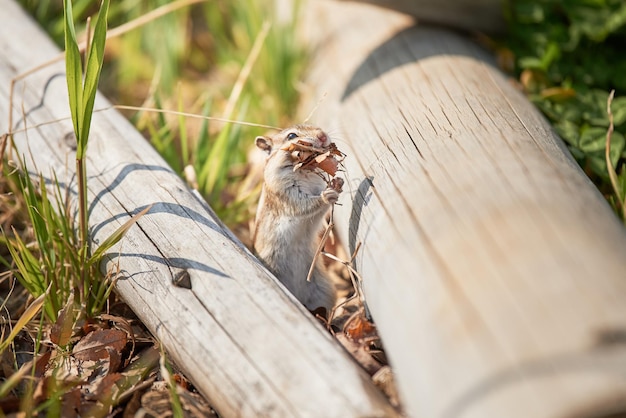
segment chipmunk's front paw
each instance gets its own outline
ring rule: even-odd
[[[339,192],[336,190],[329,187],[322,192],[321,197],[324,203],[329,204],[335,204],[338,200],[339,196]]]
[[[344,183],[344,180],[340,177],[334,177],[330,182],[330,188],[337,191],[339,194],[340,192],[341,194]]]
[[[323,201],[327,204],[334,204],[338,201],[339,195],[342,191],[342,189],[344,182],[342,178],[336,177],[338,178],[333,178],[330,182],[329,187],[322,192],[321,196]]]

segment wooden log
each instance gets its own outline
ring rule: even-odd
[[[415,417],[595,417],[626,409],[626,231],[545,120],[495,66],[491,56],[467,40],[443,29],[412,25],[406,16],[362,5],[333,2],[310,2],[306,12],[315,49],[307,85],[314,86],[301,111],[305,116],[319,103],[312,120],[333,135],[340,149],[347,153],[344,194],[335,213],[335,223],[351,252],[361,241],[362,245],[355,264],[363,277],[366,298],[398,380],[399,390],[409,414]]]
[[[335,416],[395,416],[395,412],[363,371],[320,325],[233,236],[220,222],[207,205],[192,194],[183,182],[134,128],[115,110],[95,112],[87,158],[91,229],[96,246],[133,214],[149,205],[154,205],[113,251],[106,269],[120,269],[122,277],[117,283],[117,291],[159,340],[173,359],[221,416]],[[73,149],[63,61],[25,78],[17,84],[13,107],[18,155],[25,157],[30,172],[42,171],[49,179],[54,172],[62,185],[74,189],[75,154]],[[19,74],[58,55],[58,49],[14,1],[0,0],[3,21],[0,30],[0,130],[7,131],[9,81]],[[173,286],[173,278],[189,274],[191,289]],[[110,107],[104,97],[98,96],[95,109]],[[65,120],[37,126],[61,118]]]
[[[449,1],[427,0],[356,0],[362,3],[367,3],[407,14],[416,17],[419,23],[431,23],[445,25],[455,28],[473,31],[483,31],[491,33],[502,32],[506,29],[504,14],[505,2],[498,0],[459,0]]]

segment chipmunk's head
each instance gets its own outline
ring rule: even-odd
[[[296,143],[305,144],[311,147],[323,149],[329,147],[331,143],[329,136],[320,128],[310,125],[295,125],[285,129],[272,136],[258,136],[255,141],[256,146],[267,153],[268,155],[279,149],[287,151],[289,142]]]
[[[321,129],[310,125],[296,125],[269,136],[260,136],[256,138],[255,143],[257,147],[267,153],[267,158],[264,172],[265,188],[275,190],[284,190],[295,185],[306,194],[318,194],[327,186],[319,172],[315,157],[328,151],[331,147],[332,142],[328,135]]]

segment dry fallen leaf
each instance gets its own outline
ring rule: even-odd
[[[344,332],[352,341],[363,341],[367,339],[375,338],[378,336],[375,325],[366,318],[362,310],[358,310],[351,318],[349,318],[344,327]]]
[[[358,300],[354,299],[350,306],[343,307],[349,312],[342,313],[341,317],[336,317],[333,319],[334,327],[338,326],[342,331],[335,334],[336,338],[364,369],[371,375],[377,372],[382,366],[386,364],[386,360],[379,355],[380,350],[378,346],[379,338],[375,325],[366,318],[362,306],[357,306],[355,312],[351,310],[355,308],[354,304],[358,304]]]
[[[113,386],[123,377],[121,373],[113,373],[102,377],[90,385],[88,393],[87,392],[84,399],[92,400],[96,400],[105,401],[112,398],[119,392],[119,388]]]
[[[172,411],[171,400],[171,394],[165,382],[155,382],[150,390],[145,393],[141,398],[142,407],[143,411],[150,416],[161,416],[159,417],[171,416]],[[195,418],[206,418],[217,417],[215,412],[200,395],[193,393],[176,385],[176,392],[186,417]]]
[[[79,417],[79,411],[81,404],[81,395],[80,388],[75,388],[63,394],[61,398],[61,416],[65,418]]]
[[[74,303],[74,295],[72,291],[66,304],[60,312],[56,321],[52,326],[50,332],[50,339],[56,346],[64,347],[68,344],[72,335],[73,327],[74,323],[73,318],[72,311]]]

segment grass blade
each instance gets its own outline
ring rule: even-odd
[[[209,130],[209,120],[205,118],[202,122],[199,135],[196,141],[194,151],[193,153],[194,159],[193,163],[196,165],[197,170],[200,166],[200,162],[206,161],[210,149]],[[211,100],[206,100],[203,110],[202,115],[206,117],[210,114],[212,104]]]
[[[17,232],[13,228],[13,233],[15,237],[15,242],[8,241],[8,249],[14,262],[17,267],[19,274],[17,278],[28,291],[35,296],[41,295],[45,290],[45,277],[41,270],[41,266],[38,260],[32,253],[26,244],[22,240]]]
[[[109,6],[109,0],[103,0],[97,19],[95,26],[94,34],[87,57],[86,62],[84,88],[82,92],[84,104],[81,137],[79,142],[78,149],[82,148],[80,156],[82,156],[86,150],[94,104],[101,71],[104,58],[104,52],[106,40],[107,22],[107,18]],[[77,159],[79,153],[77,149]]]
[[[90,266],[91,265],[100,261],[106,252],[121,239],[132,226],[144,215],[152,208],[152,204],[135,215],[120,227],[104,241],[94,253],[89,261]]]
[[[79,128],[82,123],[82,64],[74,27],[73,18],[72,5],[71,0],[64,0],[65,18],[64,17],[65,35],[66,67],[66,74],[69,100],[71,112],[72,120],[77,137],[80,137],[81,133]]]

